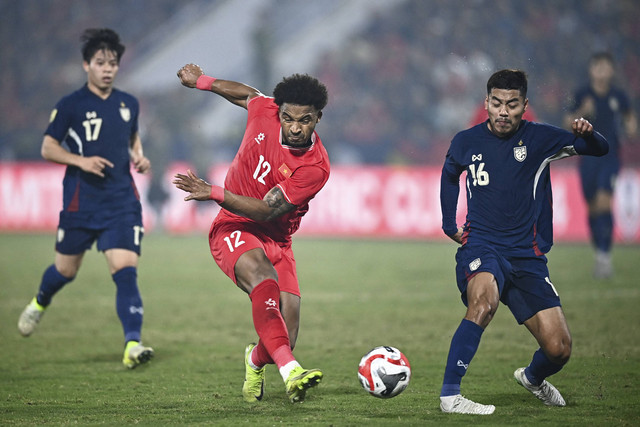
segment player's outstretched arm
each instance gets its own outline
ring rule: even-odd
[[[70,152],[63,148],[58,140],[46,134],[41,145],[41,154],[44,159],[55,163],[78,167],[85,172],[94,174],[104,178],[104,171],[105,167],[113,168],[114,164],[107,159],[99,156],[84,157]]]
[[[204,180],[196,176],[192,171],[188,170],[186,175],[177,173],[174,177],[173,184],[178,188],[188,193],[184,200],[186,201],[193,200],[203,201],[210,200],[214,200],[223,208],[233,213],[256,221],[263,222],[270,221],[279,217],[295,209],[295,205],[288,203],[279,187],[273,187],[265,196],[262,200],[250,197],[235,194],[216,185],[210,184]]]
[[[199,66],[195,64],[187,64],[179,69],[177,73],[182,85],[191,88],[195,88],[216,93],[234,104],[242,107],[246,109],[249,100],[257,96],[262,95],[260,91],[243,83],[233,81],[218,79],[205,75],[203,69]]]

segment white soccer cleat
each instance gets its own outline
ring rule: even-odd
[[[595,257],[595,263],[594,267],[593,276],[596,279],[610,279],[613,275],[613,265],[610,253],[599,251],[597,251]]]
[[[566,402],[560,393],[555,387],[545,380],[538,386],[531,384],[528,380],[525,374],[525,368],[519,368],[514,372],[514,376],[517,382],[543,402],[546,406],[566,406]]]
[[[449,413],[483,415],[489,415],[494,413],[495,409],[495,405],[485,405],[474,402],[464,397],[460,394],[457,395],[440,397],[440,407],[442,412]]]
[[[22,336],[27,337],[32,334],[44,313],[45,307],[41,306],[34,297],[30,302],[25,308],[21,314],[19,318],[18,325],[18,329]]]

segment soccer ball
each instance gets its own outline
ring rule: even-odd
[[[394,347],[386,346],[380,346],[373,349],[361,358],[358,370],[358,377],[363,388],[372,395],[379,398],[391,398],[401,393],[409,384],[411,373],[411,368],[407,359],[403,353]]]

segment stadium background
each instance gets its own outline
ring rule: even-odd
[[[185,62],[199,63],[210,75],[246,82],[268,93],[283,75],[305,71],[320,78],[330,89],[330,101],[318,130],[329,151],[334,169],[328,188],[315,200],[301,233],[326,235],[328,230],[337,235],[441,238],[437,182],[441,162],[452,135],[466,126],[483,98],[486,79],[497,68],[523,67],[530,74],[530,101],[539,120],[560,126],[565,107],[575,87],[585,81],[588,56],[596,50],[611,50],[618,63],[618,83],[626,87],[637,111],[640,98],[640,4],[633,0],[545,0],[533,2],[475,0],[461,1],[410,0],[328,0],[309,2],[296,0],[74,1],[0,0],[0,231],[51,231],[55,226],[60,205],[62,167],[43,162],[39,157],[40,145],[52,106],[59,98],[79,87],[86,78],[81,66],[79,35],[87,27],[110,27],[119,32],[127,48],[115,86],[137,95],[141,102],[141,136],[155,173],[136,179],[143,192],[147,231],[189,232],[207,228],[214,210],[181,203],[181,195],[169,185],[172,173],[190,166],[219,182],[241,139],[246,114],[215,97],[182,88],[174,74]],[[561,239],[583,241],[587,239],[584,209],[575,172],[575,159],[553,164],[557,236]],[[640,242],[640,141],[628,141],[623,150],[625,167],[616,201],[617,240]],[[382,202],[379,189],[393,189],[397,200]]]

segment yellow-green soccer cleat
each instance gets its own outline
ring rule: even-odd
[[[129,341],[126,345],[124,352],[123,359],[123,365],[129,369],[133,369],[142,364],[146,363],[152,359],[154,355],[154,351],[151,347],[147,347],[143,346],[140,342],[134,341]]]
[[[317,369],[306,370],[301,367],[297,367],[292,370],[285,383],[287,395],[292,403],[300,402],[304,401],[307,389],[308,389],[317,385],[322,381],[323,373]]]
[[[45,307],[41,306],[38,302],[35,296],[25,308],[21,314],[19,318],[18,325],[18,329],[22,336],[26,337],[30,336],[35,329],[45,311]]]
[[[242,389],[243,398],[247,402],[253,403],[262,400],[264,392],[265,378],[265,367],[256,370],[251,367],[249,363],[249,357],[253,348],[257,345],[254,343],[250,343],[245,350],[245,377]]]

